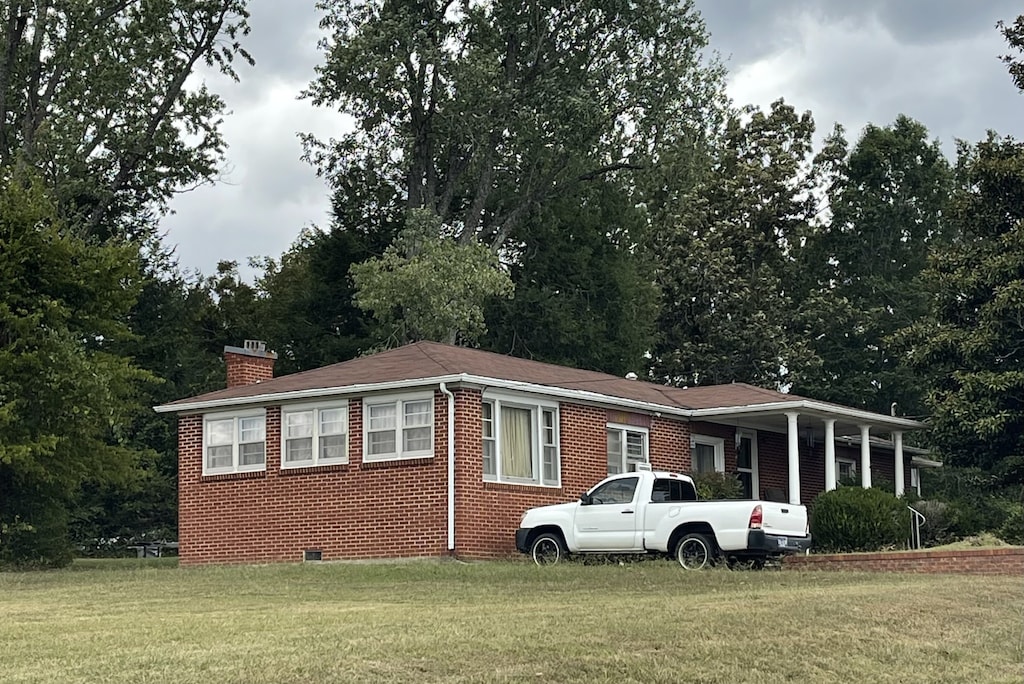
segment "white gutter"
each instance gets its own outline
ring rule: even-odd
[[[920,422],[910,419],[894,417],[839,405],[801,399],[799,400],[774,402],[732,407],[721,407],[691,410],[690,418],[716,417],[726,415],[736,415],[793,411],[803,414],[810,412],[831,417],[838,415],[859,423],[869,422],[875,425],[897,426],[902,428],[919,429],[925,427]]]
[[[796,412],[845,417],[853,422],[913,430],[925,427],[920,422],[812,400],[781,401],[740,406],[692,409],[618,397],[584,390],[576,390],[520,381],[514,381],[462,373],[431,377],[378,383],[371,383],[263,394],[249,397],[218,399],[177,404],[167,404],[155,407],[156,412],[194,412],[217,408],[276,403],[329,396],[334,397],[398,390],[451,383],[465,383],[530,393],[576,401],[608,405],[618,408],[627,408],[690,419],[772,413]]]
[[[448,551],[454,555],[455,547],[455,457],[454,435],[455,415],[454,394],[449,390],[443,380],[439,385],[440,391],[447,396],[447,461],[448,477],[447,500],[447,531]]]

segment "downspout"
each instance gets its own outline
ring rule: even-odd
[[[448,476],[447,499],[447,546],[449,555],[455,555],[455,452],[454,437],[455,430],[454,399],[454,394],[448,390],[445,382],[441,382],[439,386],[441,392],[446,395],[448,401],[447,422],[447,456]]]

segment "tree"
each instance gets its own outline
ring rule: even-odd
[[[719,65],[701,63],[707,34],[691,2],[578,0],[568,3],[499,1],[484,3],[429,2],[410,4],[357,0],[326,0],[318,6],[327,14],[322,25],[332,33],[324,45],[328,56],[306,94],[318,105],[336,106],[356,119],[355,129],[338,139],[325,142],[306,137],[307,157],[340,189],[356,178],[382,190],[360,195],[365,200],[400,197],[405,210],[424,209],[434,214],[456,244],[465,248],[479,242],[506,260],[512,234],[539,207],[613,173],[633,171],[657,161],[668,146],[694,146],[703,141],[722,100],[722,73]]]
[[[61,565],[69,561],[66,506],[83,481],[114,481],[126,475],[133,461],[125,428],[138,396],[138,385],[151,377],[111,348],[129,334],[123,322],[138,287],[137,246],[112,241],[104,244],[82,238],[59,221],[55,208],[38,179],[7,174],[0,182],[0,356],[0,526],[6,531],[0,539],[0,563]]]
[[[1019,15],[1012,24],[1008,25],[1001,21],[997,25],[1011,49],[1021,54],[1016,56],[1012,54],[1003,55],[1002,59],[1006,65],[1014,83],[1019,90],[1024,91],[1024,52],[1024,15]]]
[[[831,220],[818,223],[801,255],[801,277],[808,279],[807,310],[816,309],[811,332],[815,352],[822,361],[821,372],[802,379],[792,390],[803,395],[888,413],[894,401],[901,411],[919,415],[924,411],[920,373],[904,366],[889,337],[928,314],[930,295],[919,278],[930,249],[943,240],[945,211],[951,189],[951,171],[937,141],[929,141],[926,127],[902,115],[889,127],[868,126],[853,149],[848,151],[840,129],[831,136],[819,158]]]
[[[26,164],[37,170],[54,195],[63,216],[95,233],[110,234],[112,222],[125,221],[120,230],[139,231],[153,209],[161,209],[174,192],[214,178],[225,147],[218,128],[224,108],[222,100],[204,86],[192,87],[189,77],[202,62],[235,79],[233,63],[237,57],[252,62],[238,40],[248,32],[246,0],[4,0],[0,9],[0,165]]]
[[[574,367],[592,369],[620,375],[644,371],[645,355],[653,345],[658,296],[653,284],[650,257],[644,245],[648,229],[648,216],[614,178],[607,178],[554,201],[524,222],[511,236],[518,248],[509,270],[515,286],[514,299],[493,299],[486,318],[489,331],[480,345],[497,352]]]
[[[951,222],[954,236],[949,245],[933,254],[925,273],[933,292],[932,316],[899,333],[911,367],[934,378],[926,399],[932,411],[930,436],[935,450],[951,465],[980,468],[996,475],[1006,484],[1024,484],[1024,268],[1024,144],[994,135],[971,148],[962,143],[957,168],[957,184],[951,206]]]
[[[728,122],[708,169],[691,190],[685,190],[665,206],[664,225],[654,233],[654,253],[658,260],[657,280],[662,296],[659,337],[651,363],[653,377],[675,384],[708,384],[743,381],[776,389],[813,370],[816,361],[801,328],[796,292],[796,255],[816,210],[808,166],[814,128],[810,113],[798,114],[780,99],[767,113],[751,108],[734,114]]]
[[[352,266],[350,272],[357,291],[355,301],[362,308],[371,311],[387,332],[388,338],[400,344],[423,339],[454,343],[456,332],[467,342],[472,343],[485,332],[484,305],[489,297],[511,295],[512,286],[507,274],[500,268],[496,256],[479,243],[459,244],[454,239],[441,235],[436,215],[426,210],[414,210],[409,213],[409,222],[394,244],[388,247],[382,256]]]

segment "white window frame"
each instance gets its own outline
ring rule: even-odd
[[[695,455],[696,446],[700,444],[714,447],[714,466],[715,472],[725,473],[725,459],[724,438],[693,434],[690,441],[691,447],[691,472],[696,473],[695,466],[696,466]]]
[[[433,391],[395,395],[377,395],[363,398],[362,428],[363,442],[362,457],[364,462],[380,462],[430,458],[434,457],[434,435],[436,407]],[[429,414],[429,423],[425,425],[409,425],[405,423],[405,405],[415,403],[429,401],[430,406]],[[417,428],[428,428],[430,445],[427,449],[408,450],[404,448],[403,431]],[[371,422],[371,407],[391,405],[395,407],[394,428],[374,428]],[[394,451],[371,454],[370,435],[376,433],[383,433],[389,431],[394,433]]]
[[[285,470],[290,469],[316,467],[348,463],[349,429],[348,400],[314,404],[309,403],[283,406],[281,410],[281,469]],[[287,454],[289,438],[288,415],[300,413],[312,413],[311,458],[307,460],[297,461],[287,461]],[[322,434],[322,424],[321,411],[342,409],[344,424],[344,433],[334,433]],[[321,438],[331,436],[336,436],[340,434],[344,435],[343,456],[335,458],[324,458],[320,457],[321,449]]]
[[[736,442],[737,472],[749,472],[751,475],[751,482],[752,490],[751,495],[754,500],[759,499],[759,481],[758,472],[759,468],[758,459],[758,448],[757,431],[745,429],[743,430],[738,430],[736,434]],[[742,439],[749,439],[751,444],[751,468],[741,468],[739,465],[739,450]]]
[[[920,472],[919,468],[911,467],[910,472],[910,488],[916,491],[917,495],[921,496],[921,489]]]
[[[844,476],[841,473],[840,463],[850,465],[850,472],[852,477],[857,478],[858,476],[858,463],[855,459],[842,457],[835,457],[836,467],[836,483],[840,485]]]
[[[485,431],[481,448],[483,481],[549,488],[561,488],[560,418],[559,403],[524,395],[485,392],[482,403],[491,405],[491,436],[487,437]],[[535,477],[527,478],[507,476],[502,473],[501,438],[501,410],[502,406],[530,411],[531,429],[531,451],[532,467]],[[483,465],[485,445],[488,441],[492,446],[493,472],[488,473]],[[549,465],[554,471],[554,477],[546,477],[545,468],[548,454],[554,454]],[[483,406],[481,412],[481,426],[485,422]],[[550,417],[552,425],[545,424]]]
[[[202,463],[202,472],[203,476],[250,472],[266,471],[267,451],[266,412],[264,408],[241,411],[203,414]],[[240,452],[242,424],[242,419],[260,417],[263,422],[263,462],[258,464],[240,465]],[[227,444],[213,445],[209,443],[211,432],[209,427],[210,423],[225,421],[232,421],[232,462],[230,466],[215,468],[209,466],[209,447],[214,446],[227,446]],[[258,442],[244,442],[248,444]]]
[[[618,465],[621,469],[614,472],[609,468],[608,475],[630,472],[628,466],[632,463],[650,463],[649,436],[648,428],[616,423],[608,423],[606,433],[619,432],[621,448]],[[629,460],[627,452],[627,433],[634,433],[640,435],[642,439],[642,461]],[[611,454],[606,444],[606,452],[609,458],[609,466]]]

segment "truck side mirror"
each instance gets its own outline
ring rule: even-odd
[[[588,493],[585,492],[580,495],[580,500],[583,505],[592,505],[592,496]]]

